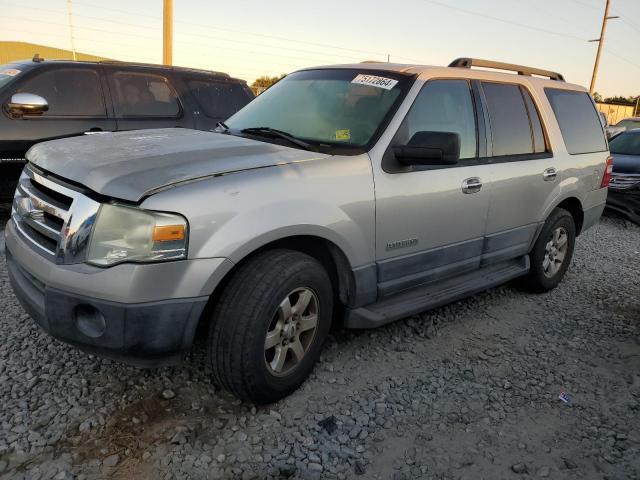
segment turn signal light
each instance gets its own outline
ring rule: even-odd
[[[607,159],[605,170],[602,179],[601,183],[600,188],[604,188],[608,187],[611,180],[613,168],[613,159],[610,155]]]
[[[185,229],[184,225],[167,225],[163,226],[155,226],[153,233],[153,242],[162,242],[184,240],[185,236]]]

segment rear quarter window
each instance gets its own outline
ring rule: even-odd
[[[544,89],[556,117],[568,152],[573,155],[607,151],[607,145],[601,123],[595,107],[588,93],[549,88]]]
[[[230,117],[245,106],[252,100],[252,96],[243,84],[230,82],[218,82],[210,80],[188,80],[187,83],[196,100],[207,117],[225,120]]]

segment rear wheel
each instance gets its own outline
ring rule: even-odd
[[[523,280],[524,285],[527,289],[537,292],[544,292],[555,288],[563,278],[571,262],[575,243],[575,223],[571,214],[564,209],[556,208],[548,218],[530,254],[531,266],[529,273]]]
[[[209,338],[209,354],[214,380],[240,398],[261,404],[273,402],[293,392],[308,376],[318,358],[330,327],[333,307],[333,291],[329,277],[321,264],[310,256],[291,250],[274,250],[261,253],[240,267],[225,288],[214,309]]]

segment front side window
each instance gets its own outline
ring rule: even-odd
[[[41,96],[49,103],[49,110],[42,115],[46,117],[62,116],[81,117],[106,117],[106,111],[98,74],[95,70],[87,69],[65,68],[63,69],[49,69],[36,74],[20,84],[15,93],[29,93]]]
[[[387,124],[390,116],[403,98],[412,77],[392,72],[374,72],[365,70],[330,69],[297,72],[289,75],[274,85],[225,122],[233,133],[249,128],[267,128],[279,130],[304,141],[327,147],[363,148],[372,142]]]
[[[426,83],[420,92],[406,117],[396,137],[399,144],[408,144],[412,137],[418,132],[446,132],[457,133],[460,138],[460,160],[477,157],[477,138],[474,108],[469,83],[465,80],[433,80]]]
[[[248,87],[239,83],[219,82],[204,80],[191,80],[187,82],[190,90],[193,94],[205,115],[211,118],[225,120],[248,104],[251,100],[253,96],[248,92]]]
[[[166,77],[156,74],[137,72],[115,72],[112,77],[115,90],[115,106],[117,116],[121,118],[132,117],[177,117],[180,112],[180,106],[175,92]]]
[[[487,103],[491,129],[493,149],[493,156],[506,156],[530,154],[534,153],[534,143],[531,126],[525,101],[519,85],[482,82],[482,86]]]
[[[545,92],[558,122],[567,150],[570,154],[581,154],[607,151],[607,145],[601,123],[596,109],[588,93],[550,88],[545,88]]]

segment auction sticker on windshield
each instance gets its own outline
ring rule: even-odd
[[[352,80],[351,84],[352,83],[382,88],[387,90],[391,90],[399,81],[392,79],[378,76],[359,74]]]

